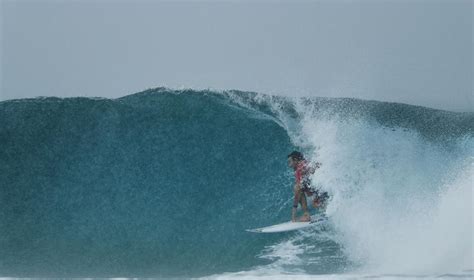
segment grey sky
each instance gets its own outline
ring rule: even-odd
[[[473,3],[469,1],[369,1],[244,2],[234,1],[219,2],[97,1],[1,1],[1,22],[1,85],[0,100],[38,96],[93,96],[118,97],[153,87],[234,89],[249,90],[280,95],[350,97],[400,102],[458,111],[473,111]]]

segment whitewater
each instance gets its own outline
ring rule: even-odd
[[[294,98],[239,91],[177,90],[158,88],[115,99],[89,98],[40,98],[0,101],[0,277],[140,277],[220,279],[353,279],[357,278],[404,279],[434,278],[451,279],[474,277],[473,192],[474,157],[474,112],[458,113],[402,104],[344,98]],[[293,150],[302,151],[310,161],[323,163],[313,178],[313,184],[329,192],[331,197],[326,213],[330,220],[326,225],[295,232],[269,235],[250,234],[244,230],[290,220],[293,174],[286,164],[286,156]]]

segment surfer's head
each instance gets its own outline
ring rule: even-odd
[[[297,151],[294,151],[288,155],[288,166],[293,168],[297,167],[296,166],[299,162],[304,160],[304,158],[303,154]]]

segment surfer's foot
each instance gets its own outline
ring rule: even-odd
[[[311,220],[310,215],[307,213],[303,215],[300,219],[301,222],[307,222]]]

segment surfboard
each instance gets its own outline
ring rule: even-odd
[[[252,229],[248,229],[245,231],[256,233],[275,233],[292,231],[299,230],[313,226],[324,222],[327,221],[327,217],[322,215],[315,215],[311,216],[311,221],[307,222],[293,222],[291,221],[283,223],[265,227]]]

